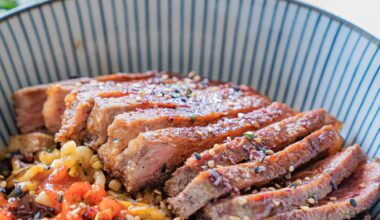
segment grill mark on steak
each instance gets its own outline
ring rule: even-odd
[[[62,125],[59,132],[56,134],[55,141],[63,143],[69,140],[73,140],[79,143],[85,134],[84,130],[86,126],[87,119],[93,107],[95,97],[99,97],[103,98],[127,96],[133,94],[137,94],[148,85],[159,84],[163,90],[163,84],[178,83],[178,79],[174,80],[173,78],[163,77],[159,75],[151,78],[131,81],[130,82],[116,83],[112,81],[101,82],[93,81],[90,83],[82,86],[68,94],[65,99],[65,109],[62,120]],[[152,90],[150,94],[155,94],[158,90]]]
[[[231,165],[248,160],[261,160],[267,156],[264,151],[269,150],[277,151],[301,138],[322,127],[323,125],[332,124],[336,127],[340,127],[340,122],[329,115],[323,109],[319,109],[303,113],[300,113],[295,116],[287,118],[281,121],[272,124],[257,131],[253,135],[260,141],[250,140],[244,136],[235,138],[233,141],[214,146],[214,147],[201,153],[201,159],[197,160],[192,157],[189,158],[183,166],[173,173],[172,178],[167,181],[165,189],[169,196],[175,196],[182,191],[191,180],[200,172],[209,169],[208,163],[223,166]]]
[[[337,190],[329,194],[327,198],[320,201],[318,206],[307,209],[301,210],[300,209],[289,212],[283,213],[267,218],[267,220],[311,220],[332,219],[337,220],[350,219],[354,217],[359,213],[367,209],[380,198],[380,163],[376,162],[370,162],[358,168],[354,175],[343,182]],[[332,201],[328,198],[336,198],[336,201]]]
[[[279,103],[275,103],[267,107],[248,113],[243,118],[224,118],[213,124],[206,126],[198,126],[187,128],[170,128],[142,133],[136,138],[129,142],[128,147],[123,152],[116,156],[115,163],[112,170],[117,171],[121,178],[128,191],[136,191],[147,185],[157,184],[168,178],[171,172],[181,164],[188,157],[194,152],[203,150],[208,148],[216,143],[220,143],[228,137],[234,137],[248,131],[255,130],[265,126],[275,121],[280,120],[293,114],[292,110],[284,104]],[[162,172],[162,166],[166,167],[165,172]]]
[[[211,93],[207,97],[202,95],[203,91],[194,91],[194,95],[199,92],[199,98],[198,105],[193,105],[188,108],[168,109],[157,109],[145,110],[141,112],[131,112],[118,115],[113,122],[108,128],[108,139],[107,143],[100,147],[98,152],[105,165],[105,169],[111,172],[116,172],[113,165],[115,157],[127,147],[130,140],[136,137],[140,132],[156,130],[171,127],[180,127],[203,126],[216,121],[223,117],[233,117],[242,112],[248,112],[268,105],[271,101],[261,96],[252,94],[248,95],[242,92],[237,92],[229,88],[225,88]]]
[[[244,95],[251,95],[251,92],[247,91],[231,93],[231,88],[227,87],[228,88],[211,87],[200,90],[193,90],[189,95],[189,87],[175,84],[170,85],[166,85],[161,93],[150,95],[144,95],[145,93],[141,91],[138,97],[131,96],[116,98],[111,98],[105,99],[95,98],[95,103],[87,122],[86,136],[89,141],[88,145],[94,149],[98,148],[102,144],[106,142],[107,138],[107,128],[112,122],[115,116],[122,113],[132,111],[137,109],[152,108],[154,107],[163,108],[192,107],[192,109],[203,106],[205,108],[215,107],[222,104],[220,102],[214,100],[224,100],[227,102],[232,102]],[[147,91],[151,86],[153,91],[155,85],[148,86]]]
[[[294,176],[293,180],[301,179],[303,183],[295,188],[285,188],[273,191],[269,191],[248,195],[235,197],[231,199],[226,199],[211,205],[207,205],[202,211],[205,218],[210,219],[229,219],[229,216],[233,216],[242,217],[247,216],[251,219],[260,219],[280,213],[291,211],[295,207],[308,206],[308,199],[312,198],[315,203],[324,198],[333,190],[332,182],[339,184],[346,178],[352,174],[366,159],[366,155],[357,144],[346,148],[341,152],[337,154],[319,162],[313,166],[300,172]]]
[[[195,177],[180,194],[175,197],[167,199],[169,203],[173,208],[174,212],[178,214],[183,218],[186,218],[204,206],[209,201],[219,197],[235,190],[241,190],[251,186],[261,186],[276,178],[280,177],[286,174],[291,166],[296,168],[304,164],[315,157],[320,153],[332,148],[339,149],[343,141],[333,126],[327,125],[309,135],[302,140],[286,147],[285,149],[267,157],[263,162],[257,161],[213,169],[202,172]]]

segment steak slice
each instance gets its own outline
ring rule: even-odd
[[[28,158],[32,158],[34,153],[45,149],[54,147],[55,145],[53,136],[43,133],[38,132],[35,132],[31,133],[11,136],[8,148],[10,152],[11,151],[14,151],[19,150],[24,156]]]
[[[216,107],[217,105],[221,105],[220,101],[214,101],[217,100],[232,102],[244,95],[252,95],[251,91],[246,91],[242,90],[238,91],[233,90],[229,87],[221,86],[224,88],[216,87],[211,87],[199,90],[194,90],[190,96],[189,93],[189,87],[185,85],[169,84],[153,95],[144,95],[140,94],[136,97],[132,96],[105,99],[97,98],[94,99],[94,106],[88,118],[86,133],[87,144],[94,149],[96,149],[107,140],[107,128],[112,122],[115,116],[122,113],[132,111],[138,108],[142,109],[156,107],[165,108],[188,107],[196,107],[205,106],[205,108]],[[149,85],[143,90],[154,90],[156,85]],[[140,92],[145,94],[142,89]]]
[[[216,143],[220,143],[228,137],[234,137],[243,133],[249,130],[255,130],[271,123],[292,115],[293,111],[283,103],[274,103],[268,107],[247,113],[243,118],[223,118],[216,123],[205,126],[198,126],[187,128],[170,128],[142,133],[136,138],[130,141],[128,147],[123,152],[116,156],[114,169],[118,170],[125,186],[128,191],[136,191],[147,185],[153,185],[161,182],[169,177],[170,173],[174,171],[183,161],[193,153],[197,151],[201,151],[208,148]]]
[[[332,124],[339,130],[341,124],[338,120],[327,114],[325,110],[320,109],[304,113],[300,113],[295,116],[287,118],[281,121],[272,124],[259,130],[252,134],[252,138],[248,135],[238,137],[231,141],[220,145],[215,145],[212,149],[201,152],[199,161],[192,156],[186,161],[185,165],[180,168],[173,173],[172,178],[167,181],[165,185],[165,189],[169,196],[174,197],[183,190],[186,186],[199,172],[210,169],[209,164],[216,166],[227,166],[251,160],[261,160],[267,156],[265,152],[271,153],[273,151],[277,151],[301,138],[322,127],[323,125]]]
[[[283,213],[267,218],[269,220],[311,220],[332,219],[336,220],[351,219],[359,213],[364,211],[370,208],[372,204],[376,202],[380,197],[380,163],[376,162],[373,162],[360,166],[353,176],[343,182],[339,188],[339,189],[329,194],[329,199],[321,200],[316,207],[305,208],[289,212]]]
[[[270,101],[263,97],[255,94],[247,95],[242,92],[237,92],[229,88],[211,92],[208,96],[199,95],[199,100],[197,105],[190,106],[189,108],[167,109],[157,109],[145,110],[141,112],[131,112],[118,115],[113,122],[108,128],[108,142],[99,148],[99,155],[103,160],[107,171],[116,172],[117,167],[113,165],[115,157],[125,149],[128,145],[129,141],[136,137],[140,132],[156,130],[171,127],[180,127],[203,126],[216,121],[223,117],[233,117],[242,112],[247,112],[269,105]],[[204,91],[195,91],[194,94],[202,94]]]
[[[118,73],[106,75],[103,75],[95,77],[95,80],[99,82],[113,81],[114,82],[123,82],[139,80],[151,79],[152,78],[157,77],[157,75],[161,75],[158,72],[154,71],[147,71],[149,72],[141,73]]]
[[[167,199],[170,205],[171,205],[175,213],[179,214],[182,218],[186,218],[204,206],[208,202],[219,197],[235,190],[241,190],[251,186],[261,186],[276,178],[280,177],[286,174],[291,167],[296,168],[304,164],[312,159],[322,152],[332,149],[339,149],[342,144],[342,139],[333,126],[327,125],[309,135],[302,140],[287,147],[283,150],[265,158],[262,162],[258,161],[218,168],[202,172],[195,177],[180,194],[175,197]]]
[[[80,78],[76,79],[67,80],[63,81],[52,84],[47,84],[28,87],[18,90],[13,94],[13,99],[15,106],[16,119],[17,125],[21,133],[27,133],[35,131],[44,129],[45,127],[44,119],[42,114],[43,106],[47,98],[46,90],[52,85],[58,84],[65,85],[73,85],[78,82],[86,82],[90,80],[89,78]]]
[[[55,141],[63,143],[69,140],[74,140],[79,143],[83,136],[86,125],[87,119],[93,107],[95,97],[107,98],[110,97],[120,97],[132,94],[136,94],[148,85],[157,84],[174,83],[173,79],[166,75],[157,75],[155,77],[127,82],[118,83],[111,81],[102,82],[92,81],[91,83],[81,86],[66,96],[65,101],[65,110],[62,119],[62,125],[59,132],[56,134]],[[155,90],[151,91],[151,93],[158,92]],[[177,78],[176,82],[178,82]]]
[[[260,219],[280,213],[290,211],[295,207],[306,206],[309,204],[308,200],[312,199],[312,201],[317,202],[333,190],[333,184],[340,184],[346,178],[352,174],[366,159],[366,156],[358,144],[344,149],[342,152],[321,161],[309,168],[300,172],[293,177],[293,180],[302,179],[302,184],[294,188],[291,184],[289,188],[285,188],[273,191],[267,191],[254,194],[246,195],[223,200],[214,204],[208,205],[203,209],[203,216],[208,219],[224,219],[228,220],[230,216],[242,217],[247,216],[251,219]]]

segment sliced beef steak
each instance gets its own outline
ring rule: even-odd
[[[244,161],[257,160],[261,160],[269,154],[281,149],[286,146],[305,136],[327,124],[332,124],[339,130],[341,123],[326,113],[323,109],[300,113],[295,116],[287,118],[281,121],[274,123],[255,132],[235,139],[226,143],[215,145],[212,149],[201,152],[199,161],[191,156],[186,162],[185,165],[174,172],[171,179],[167,181],[165,189],[170,196],[175,196],[183,190],[186,186],[199,172],[210,169],[209,163],[213,166],[225,166],[240,163]]]
[[[136,137],[140,132],[149,131],[171,127],[180,127],[203,126],[216,121],[223,117],[233,117],[242,112],[248,112],[268,105],[271,102],[266,98],[255,94],[247,95],[242,92],[237,92],[230,88],[224,88],[220,89],[213,87],[217,89],[206,97],[199,95],[199,100],[197,105],[193,105],[188,108],[168,109],[157,109],[145,110],[141,112],[131,112],[118,115],[108,129],[108,142],[99,148],[99,156],[103,159],[106,169],[112,172],[116,169],[113,165],[115,157],[127,147],[130,140]],[[202,94],[204,90],[194,91],[194,94]]]
[[[67,80],[63,81],[52,84],[39,85],[30,87],[23,88],[15,92],[13,96],[13,100],[15,105],[15,109],[17,125],[22,133],[27,133],[35,131],[44,129],[45,127],[44,119],[42,114],[43,106],[47,98],[46,92],[49,87],[56,84],[65,85],[74,85],[78,82],[86,82],[90,80],[89,78],[80,78],[76,79]]]
[[[210,201],[235,190],[241,190],[251,186],[261,186],[276,178],[283,176],[289,171],[290,167],[296,168],[304,164],[314,158],[319,154],[325,151],[333,149],[338,150],[342,143],[342,139],[333,126],[328,125],[312,133],[302,140],[287,147],[283,150],[267,157],[262,161],[257,161],[213,169],[202,172],[193,179],[180,194],[173,198],[168,199],[169,204],[173,207],[174,212],[184,218],[188,217]]]
[[[295,207],[306,206],[311,202],[316,203],[333,190],[333,184],[338,185],[346,178],[352,174],[360,165],[366,161],[366,156],[358,144],[344,149],[342,152],[337,154],[319,162],[306,170],[300,172],[293,177],[293,180],[302,180],[302,183],[296,186],[290,185],[290,187],[272,191],[267,191],[249,195],[239,196],[229,199],[225,199],[214,204],[207,205],[202,211],[204,217],[208,219],[224,219],[228,220],[230,216],[234,216],[242,218],[247,215],[252,220],[257,219],[257,220],[280,213],[290,211]]]
[[[216,108],[221,105],[220,110],[223,110],[223,103],[214,100],[220,100],[228,102],[232,102],[235,101],[243,95],[251,95],[251,91],[237,92],[228,87],[227,88],[211,87],[199,90],[193,90],[189,96],[189,87],[185,85],[170,84],[165,86],[163,90],[153,95],[143,95],[145,94],[144,90],[154,90],[155,85],[149,85],[139,92],[143,93],[136,97],[132,95],[124,97],[103,99],[99,98],[94,98],[94,106],[89,116],[87,124],[86,133],[87,144],[94,149],[98,148],[101,144],[105,143],[107,139],[107,128],[112,122],[115,116],[122,113],[132,111],[137,109],[152,108],[169,108],[186,107],[194,109],[202,106],[205,108]]]
[[[67,86],[57,84],[50,87],[46,89],[47,98],[43,106],[42,113],[44,121],[44,123],[46,127],[51,134],[54,134],[60,130],[61,124],[62,116],[65,109],[65,102],[64,102],[66,95],[70,93],[73,89],[78,88],[74,85],[65,85]]]
[[[267,218],[269,220],[313,220],[332,219],[337,220],[350,219],[354,217],[359,213],[364,211],[370,208],[372,204],[376,202],[380,197],[380,163],[376,162],[373,162],[360,166],[353,176],[344,181],[339,187],[339,189],[328,195],[328,199],[321,200],[316,207],[304,207],[301,209],[283,213]]]
[[[33,154],[37,152],[45,149],[54,147],[55,145],[53,136],[43,133],[38,132],[35,132],[31,133],[11,136],[10,141],[8,146],[10,151],[14,151],[19,150],[22,154],[28,158],[32,158]]]
[[[117,83],[112,81],[101,82],[93,81],[90,83],[82,86],[68,94],[65,99],[65,110],[62,119],[62,125],[60,130],[56,135],[56,141],[64,143],[70,140],[74,140],[80,143],[80,141],[83,137],[85,128],[86,128],[87,119],[93,107],[95,97],[107,98],[110,97],[118,97],[127,96],[131,94],[137,94],[148,85],[159,84],[174,83],[173,79],[159,75],[155,77],[146,79],[136,80],[128,82]],[[150,94],[156,94],[157,90],[149,90]],[[161,86],[162,90],[163,86]]]
[[[223,118],[216,123],[205,126],[198,126],[187,128],[170,128],[142,133],[136,138],[129,142],[128,147],[123,152],[116,156],[115,163],[113,167],[113,171],[118,171],[121,178],[128,191],[135,191],[140,189],[145,186],[159,183],[167,179],[171,172],[181,164],[188,157],[193,153],[197,151],[201,151],[208,148],[216,143],[220,143],[228,137],[234,137],[248,131],[258,129],[271,123],[292,115],[293,111],[284,104],[279,103],[275,103],[265,108],[263,108],[246,114],[241,118]]]
[[[161,74],[155,71],[147,71],[149,72],[141,73],[118,73],[106,75],[103,75],[95,77],[95,80],[101,82],[111,81],[116,82],[123,82],[139,80],[151,79],[152,78],[157,77],[157,75],[161,75]],[[174,74],[170,73],[171,76]]]

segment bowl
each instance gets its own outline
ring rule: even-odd
[[[204,76],[216,79],[250,85],[274,100],[284,102],[297,109],[304,110],[315,108],[325,108],[345,123],[341,133],[347,145],[357,142],[362,146],[370,158],[380,155],[380,52],[380,40],[348,22],[327,12],[303,3],[287,0],[207,0],[174,0],[139,1],[135,0],[60,0],[46,1],[12,10],[0,17],[0,124],[0,146],[6,146],[9,136],[17,133],[10,95],[16,90],[23,87],[80,76],[90,76],[118,72],[134,72],[150,70],[171,70],[185,73],[193,70]],[[380,217],[380,202],[371,211],[375,219]]]

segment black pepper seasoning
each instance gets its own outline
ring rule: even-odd
[[[61,192],[58,197],[58,202],[61,203],[62,203],[63,199],[63,196]]]
[[[195,152],[194,155],[194,156],[197,160],[201,160],[202,157],[201,156],[199,153]]]
[[[164,163],[161,168],[161,173],[164,173],[166,171],[167,167],[166,168],[166,163]]]
[[[349,201],[351,206],[356,207],[357,207],[357,203],[355,199],[351,198]]]
[[[332,188],[333,190],[337,190],[337,185],[335,181],[332,181]]]

